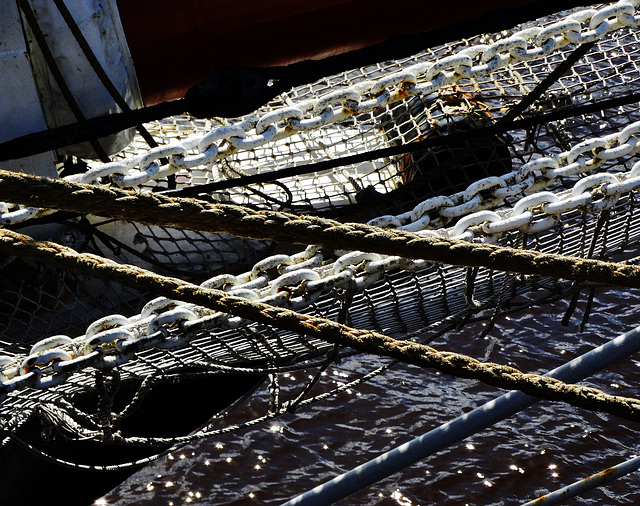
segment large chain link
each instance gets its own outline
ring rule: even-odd
[[[465,190],[449,196],[434,196],[420,203],[413,209],[402,214],[393,216],[382,216],[371,220],[369,224],[387,228],[395,228],[410,231],[415,231],[427,228],[439,228],[454,220],[469,215],[479,216],[476,213],[495,208],[504,203],[505,199],[523,195],[535,194],[546,188],[559,179],[584,174],[601,166],[605,161],[630,155],[639,152],[640,122],[634,122],[618,132],[602,137],[586,139],[569,150],[554,156],[541,157],[524,164],[517,169],[503,175],[484,178],[473,183]],[[456,231],[462,226],[458,223]]]
[[[105,178],[118,187],[133,187],[183,171],[210,164],[243,150],[251,150],[282,139],[343,121],[350,116],[370,112],[407,97],[431,94],[462,79],[486,76],[519,61],[530,61],[544,57],[569,44],[581,44],[599,40],[610,32],[624,28],[640,26],[640,15],[635,13],[640,0],[622,0],[614,4],[595,9],[587,9],[576,12],[559,21],[544,27],[527,28],[492,44],[476,45],[435,61],[421,62],[401,70],[353,85],[298,104],[277,109],[257,117],[246,118],[240,123],[218,127],[205,134],[199,134],[151,149],[143,155],[128,157],[115,162],[94,165],[87,173],[65,177],[70,181],[91,184]],[[13,208],[6,204],[0,204],[0,226],[20,223],[40,214],[44,210],[28,207]],[[451,209],[452,217],[474,206],[466,206],[461,209]],[[168,164],[162,164],[161,159],[168,159]]]

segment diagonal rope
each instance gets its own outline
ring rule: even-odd
[[[640,267],[636,266],[484,244],[425,236],[401,230],[391,230],[361,223],[344,223],[324,218],[271,211],[257,211],[231,204],[214,204],[193,199],[173,198],[162,195],[86,185],[0,170],[0,199],[19,204],[83,213],[90,210],[91,214],[161,226],[167,226],[203,232],[224,232],[244,237],[272,240],[289,244],[317,244],[332,249],[349,249],[430,261],[459,266],[480,267],[523,274],[590,282],[620,287],[640,288]]]
[[[397,340],[378,332],[353,328],[324,318],[297,313],[291,310],[259,303],[218,290],[206,288],[174,278],[162,276],[138,267],[122,264],[90,254],[83,254],[58,244],[49,242],[37,242],[30,238],[12,231],[0,230],[0,253],[34,258],[40,261],[66,269],[74,269],[85,275],[119,282],[144,291],[151,291],[169,298],[193,303],[278,328],[353,348],[359,351],[392,358],[425,368],[432,368],[457,377],[477,380],[495,387],[512,390],[519,390],[527,394],[549,400],[566,402],[586,409],[601,411],[640,422],[640,400],[607,394],[594,388],[568,384],[551,377],[524,373],[515,368],[499,364],[482,362],[474,358],[452,352],[440,351],[428,346],[405,340]]]

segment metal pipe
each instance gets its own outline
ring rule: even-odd
[[[621,463],[562,488],[538,498],[523,505],[523,506],[552,505],[557,504],[565,500],[602,485],[640,469],[640,455]]]
[[[286,502],[283,506],[292,506],[302,504],[306,506],[317,506],[331,504],[381,480],[417,462],[498,422],[539,401],[536,397],[514,391],[503,395],[469,412],[383,454],[374,459],[359,466]],[[627,357],[640,350],[640,326],[545,374],[567,382],[577,382],[603,369],[614,362]]]

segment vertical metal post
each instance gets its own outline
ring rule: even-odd
[[[355,468],[286,502],[283,506],[292,506],[296,505],[315,506],[331,504],[381,480],[417,462],[498,422],[537,402],[538,398],[518,392],[510,392],[467,413],[383,454],[378,457]],[[627,357],[640,350],[640,327],[618,337],[545,374],[567,382],[575,382],[585,378],[603,369],[614,362]]]

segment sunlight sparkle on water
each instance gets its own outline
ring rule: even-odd
[[[469,450],[475,450],[475,446],[471,443],[468,443],[464,446]]]
[[[399,505],[404,506],[408,506],[412,505],[412,501],[408,498],[403,495],[400,490],[396,490],[391,494],[391,498],[395,500]]]
[[[104,498],[99,498],[94,502],[94,506],[105,506],[108,504],[106,499]]]

